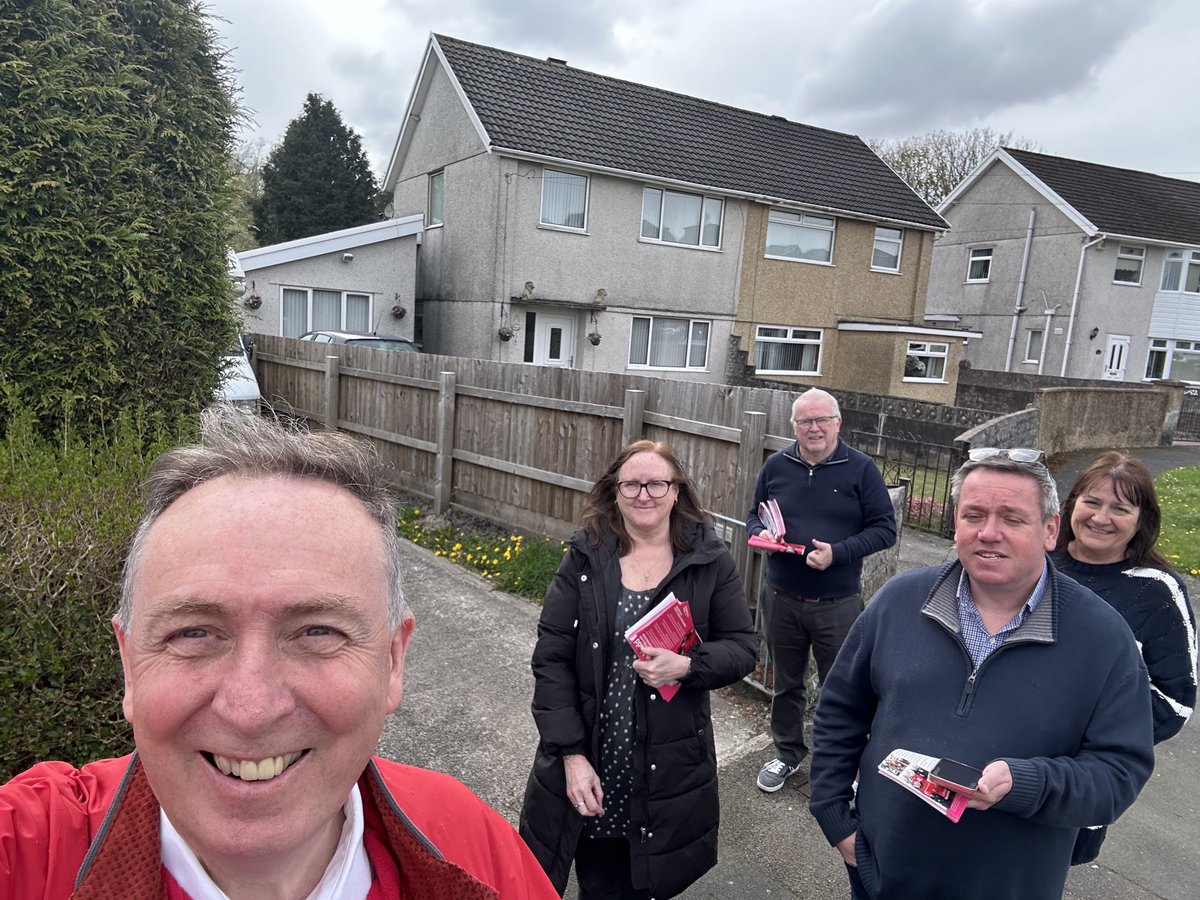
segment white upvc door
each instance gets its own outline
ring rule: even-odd
[[[574,316],[562,315],[552,315],[539,312],[536,316],[533,362],[539,365],[566,367],[572,367],[574,362],[576,331],[576,322]]]
[[[1107,338],[1107,344],[1104,357],[1104,366],[1101,378],[1108,380],[1124,380],[1130,343],[1130,336],[1109,334]]]

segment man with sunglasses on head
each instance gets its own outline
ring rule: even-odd
[[[1121,615],[1090,591],[1057,571],[1046,554],[1054,548],[1059,525],[1057,487],[1036,449],[978,448],[952,477],[958,562],[906,571],[887,582],[857,621],[827,679],[814,718],[811,811],[847,865],[853,898],[926,899],[973,897],[1036,899],[1062,897],[1077,830],[1083,826],[1114,819],[1132,803],[1153,769],[1153,732],[1147,673],[1132,634]],[[965,812],[956,824],[877,772],[881,761],[900,748],[983,769]]]
[[[804,554],[782,550],[769,553],[764,615],[765,635],[774,673],[771,728],[776,754],[761,768],[756,785],[766,793],[777,792],[800,767],[809,750],[804,736],[809,652],[814,656],[819,681],[823,682],[853,622],[863,609],[861,574],[863,557],[892,546],[898,538],[894,512],[884,480],[871,458],[845,444],[839,436],[841,420],[838,403],[830,393],[816,388],[804,392],[793,402],[791,422],[797,443],[771,455],[762,467],[746,522],[748,534],[805,546]],[[759,516],[759,504],[775,499],[783,516],[785,534],[773,534]]]

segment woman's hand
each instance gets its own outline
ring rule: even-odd
[[[644,653],[651,658],[649,660],[635,659],[633,663],[634,670],[647,685],[653,688],[658,688],[667,683],[679,681],[689,673],[692,661],[687,657],[662,648],[646,647]]]
[[[571,754],[563,757],[567,795],[579,815],[591,817],[603,815],[604,810],[602,803],[604,793],[599,779],[591,763],[581,754]]]

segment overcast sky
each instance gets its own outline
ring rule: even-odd
[[[1192,0],[827,0],[445,0],[206,0],[254,121],[243,136],[277,143],[311,91],[325,96],[361,136],[377,176],[383,176],[431,31],[537,57],[564,57],[570,66],[869,138],[902,138],[938,129],[961,130],[985,126],[1036,142],[1047,153],[1200,181],[1200,53],[1200,20]]]

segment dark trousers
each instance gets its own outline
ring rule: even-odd
[[[861,593],[838,598],[807,601],[768,588],[764,606],[765,636],[774,676],[774,695],[771,708],[771,730],[778,758],[792,766],[799,764],[809,752],[804,735],[804,724],[807,705],[806,685],[810,649],[816,663],[818,678],[822,685],[851,627],[863,609]]]
[[[592,839],[583,836],[578,843],[575,859],[575,869],[579,890],[579,900],[649,900],[651,893],[647,890],[636,889],[632,886],[629,842],[620,838],[606,838]]]

